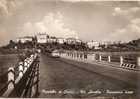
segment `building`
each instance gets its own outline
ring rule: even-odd
[[[66,43],[71,44],[75,44],[83,42],[82,41],[78,39],[74,38],[67,38],[66,41]]]
[[[99,43],[101,44],[99,45],[104,45],[105,49],[106,48],[110,45],[115,44],[119,44],[116,42],[107,41],[103,41]]]
[[[64,44],[66,41],[66,39],[64,38],[57,38],[57,43],[62,44]]]
[[[100,49],[99,47],[100,43],[96,41],[91,41],[87,42],[87,44],[89,48]]]
[[[39,33],[36,35],[37,41],[37,43],[47,43],[47,34],[45,33]]]
[[[47,43],[53,43],[57,42],[57,38],[55,37],[50,37],[48,38],[47,39]]]
[[[21,37],[17,38],[17,42],[21,41],[19,42],[23,43],[30,42],[34,39],[33,38],[32,36],[23,36],[25,37]]]
[[[78,43],[82,43],[82,40],[78,39],[76,39],[77,44]]]

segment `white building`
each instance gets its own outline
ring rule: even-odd
[[[113,44],[113,42],[109,41],[103,41],[99,44],[104,45],[108,45]]]
[[[106,49],[109,45],[117,43],[115,42],[107,41],[103,41],[99,43],[101,44],[99,45],[104,45]]]
[[[47,34],[45,33],[39,33],[36,35],[37,39],[37,43],[46,43],[47,41]]]
[[[66,39],[64,38],[57,38],[57,42],[60,44],[64,44],[66,41]]]
[[[76,44],[76,38],[67,38],[66,41],[68,44]]]
[[[47,43],[52,43],[57,42],[57,38],[53,37],[49,37],[51,38],[47,38]]]
[[[82,40],[78,39],[76,39],[77,44],[78,43],[82,43]]]
[[[89,48],[99,49],[99,47],[100,43],[96,41],[91,41],[87,42],[87,44]]]
[[[75,44],[83,42],[82,41],[82,40],[75,38],[67,38],[66,41],[68,44]]]
[[[26,37],[21,37],[17,38],[17,42],[21,41],[19,42],[24,43],[31,41],[32,41],[33,37],[31,36],[24,36]]]

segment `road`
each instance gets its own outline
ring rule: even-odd
[[[91,69],[90,69],[90,65],[67,60],[59,58],[53,58],[42,54],[40,57],[40,76],[39,89],[40,93],[39,97],[42,98],[81,98],[100,97],[106,97],[106,99],[108,99],[108,97],[119,97],[119,99],[136,99],[136,91],[138,90],[137,83],[138,80],[137,79],[138,75],[135,75],[133,74],[132,80],[136,80],[134,81],[130,81],[136,83],[136,85],[128,82],[127,79],[127,73],[130,73],[128,72],[123,72],[123,73],[126,77],[126,80],[124,76],[122,77],[122,73],[117,73],[115,74],[115,69],[113,74],[112,74],[112,70],[108,68],[102,68],[101,66],[93,65],[93,63]],[[111,76],[113,75],[117,75],[116,77],[124,78],[124,80],[115,78],[115,76]],[[82,68],[86,66],[86,65],[89,66],[89,70],[88,68]],[[109,76],[105,74],[109,74],[110,72],[110,76]],[[126,91],[129,91],[127,94]]]

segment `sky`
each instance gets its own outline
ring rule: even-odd
[[[0,0],[0,45],[2,45],[7,44],[10,39],[14,40],[19,37],[26,36],[34,35],[39,32],[45,32],[50,35],[52,36],[68,38],[66,37],[75,37],[83,40],[84,41],[88,41],[92,40],[97,41],[129,41],[131,40],[140,38],[140,1],[103,1],[81,0]]]

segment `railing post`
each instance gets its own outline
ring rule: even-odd
[[[9,82],[8,86],[8,90],[15,88],[14,87],[15,80],[14,77],[14,69],[15,68],[11,67],[8,69],[8,82]]]
[[[23,75],[23,62],[19,62],[19,77],[22,77]]]
[[[72,52],[72,59],[74,59],[74,52]]]
[[[24,74],[27,70],[28,66],[27,58],[24,62]]]
[[[8,72],[8,83],[7,90],[5,92],[2,96],[3,97],[8,97],[12,90],[14,89],[15,85],[15,79],[14,68],[13,67],[9,67]]]
[[[103,56],[99,55],[99,61],[102,61],[102,57]]]
[[[84,53],[84,60],[87,60],[87,55],[88,54]]]
[[[123,62],[123,56],[120,56],[120,63],[122,66]]]
[[[138,57],[137,58],[137,65],[140,69],[140,56]]]
[[[30,60],[31,59],[27,58],[27,63],[29,65],[27,65],[29,69],[30,65]]]
[[[108,62],[111,62],[111,56],[108,56]]]

